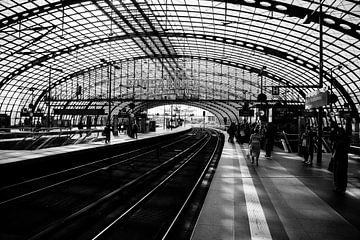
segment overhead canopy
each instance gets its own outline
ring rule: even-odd
[[[321,86],[332,88],[339,100],[333,107],[360,110],[360,6],[357,0],[324,0],[320,10],[319,1],[299,0],[280,0],[276,1],[260,0],[108,0],[99,1],[71,0],[6,0],[0,2],[0,113],[10,114],[13,124],[20,120],[20,111],[32,102],[37,110],[46,112],[50,102],[51,108],[106,108],[110,102],[112,114],[125,106],[124,100],[139,99],[185,99],[195,101],[198,106],[210,109],[214,107],[204,100],[211,100],[229,115],[238,107],[215,100],[228,100],[240,104],[240,100],[252,100],[262,91],[270,98],[299,102],[304,102],[305,95]],[[324,80],[323,85],[319,79],[319,65],[320,33],[319,21],[323,22],[323,58]],[[271,93],[272,86],[280,86],[280,95],[274,97]]]

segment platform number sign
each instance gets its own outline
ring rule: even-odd
[[[281,89],[277,86],[272,86],[272,95],[279,95],[279,91]]]

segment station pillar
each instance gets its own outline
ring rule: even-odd
[[[317,150],[317,165],[321,165],[322,161],[322,139],[323,131],[322,133],[323,123],[323,108],[321,107],[319,107],[318,116],[318,133]]]

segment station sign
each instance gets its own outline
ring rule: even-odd
[[[54,114],[57,115],[106,115],[104,109],[54,109]]]
[[[240,109],[239,112],[239,116],[254,116],[254,110],[252,109],[244,110]]]
[[[341,110],[343,111],[339,111],[339,116],[343,118],[351,118],[355,117],[356,114],[352,111]]]
[[[308,108],[316,108],[324,106],[328,104],[329,94],[330,93],[326,90],[327,91],[317,91],[310,93],[306,95],[305,103],[305,107]]]
[[[279,86],[272,86],[272,95],[279,95],[280,94],[280,90]]]
[[[40,112],[33,112],[29,111],[31,112],[21,112],[20,115],[22,117],[43,117],[44,115],[44,113]]]
[[[312,117],[317,118],[319,114],[318,112],[314,111],[304,111],[302,115],[305,117]],[[326,117],[326,112],[322,112],[322,117]]]

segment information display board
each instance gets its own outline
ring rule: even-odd
[[[308,108],[316,108],[328,105],[329,93],[328,91],[316,91],[306,95],[305,103],[305,107]]]

